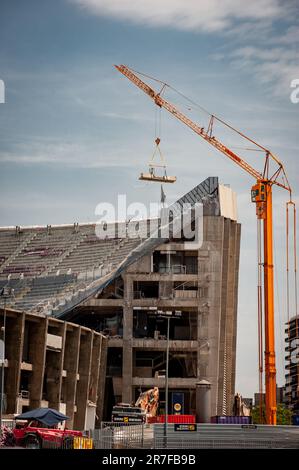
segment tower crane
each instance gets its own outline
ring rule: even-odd
[[[156,91],[136,75],[133,70],[124,65],[115,65],[116,69],[120,72],[150,97],[158,107],[163,108],[187,126],[207,142],[252,176],[256,181],[251,190],[251,201],[256,204],[256,213],[258,221],[263,221],[263,269],[264,324],[265,348],[264,352],[265,370],[265,400],[266,424],[276,425],[276,371],[275,348],[274,307],[274,278],[273,255],[273,230],[272,207],[272,186],[277,185],[290,193],[290,200],[287,204],[295,205],[292,200],[292,191],[282,162],[269,150],[235,129],[214,115],[210,115],[209,124],[207,130],[194,122],[185,115],[175,106],[161,96],[161,92],[168,85],[164,82],[160,92]],[[265,153],[265,157],[263,170],[259,171],[252,167],[247,161],[224,144],[213,135],[213,125],[216,120],[225,125],[256,146]]]

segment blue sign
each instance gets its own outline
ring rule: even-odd
[[[184,392],[172,392],[172,413],[176,415],[179,415],[184,414]]]

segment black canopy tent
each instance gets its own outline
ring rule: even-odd
[[[21,414],[15,417],[15,419],[30,420],[36,420],[48,426],[53,426],[57,424],[62,421],[68,420],[70,418],[63,414],[53,409],[49,408],[38,408]]]

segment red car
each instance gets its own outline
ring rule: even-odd
[[[16,441],[16,445],[25,447],[26,448],[33,448],[37,449],[44,448],[65,448],[63,449],[73,448],[73,437],[82,437],[83,433],[79,431],[64,429],[64,430],[53,427],[46,426],[36,421],[31,420],[24,423],[16,423],[16,426],[13,430],[14,436]]]
[[[67,416],[56,410],[51,408],[39,408],[30,410],[15,417],[16,421],[16,425],[13,431],[16,442],[16,444],[28,448],[73,448],[73,443],[74,437],[83,437],[83,433],[80,431],[76,431],[57,427],[62,423],[69,419]]]

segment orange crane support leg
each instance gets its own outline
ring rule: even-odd
[[[276,425],[276,376],[275,353],[275,340],[274,317],[274,279],[273,256],[273,242],[272,203],[272,185],[270,181],[264,182],[266,191],[266,200],[263,220],[264,236],[264,276],[265,328],[265,393],[266,421],[269,424]]]

